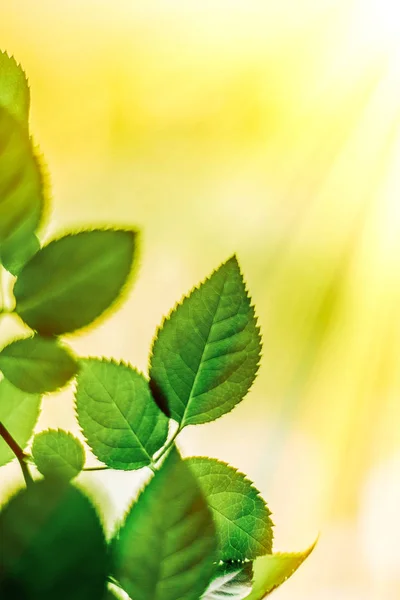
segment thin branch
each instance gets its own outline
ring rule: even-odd
[[[20,465],[24,478],[27,487],[33,483],[34,481],[29,470],[27,463],[27,457],[19,445],[3,424],[4,423],[0,422],[0,435],[9,447],[14,454],[18,461]]]
[[[110,468],[106,466],[100,466],[96,467],[87,467],[82,469],[83,472],[94,471],[110,470]]]

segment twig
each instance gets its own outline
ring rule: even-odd
[[[86,467],[82,469],[83,472],[98,471],[106,470],[110,470],[110,468],[106,466],[98,466],[96,467]]]
[[[27,457],[19,445],[3,424],[4,423],[0,422],[0,435],[4,440],[14,454],[18,461],[20,465],[24,478],[27,487],[33,483],[34,481],[29,470],[27,463]]]

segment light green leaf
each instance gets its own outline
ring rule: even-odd
[[[87,498],[77,489],[70,485],[61,485],[55,480],[44,479],[30,486],[13,497],[0,513],[1,545],[8,550],[0,553],[0,598],[32,600],[98,600],[105,595],[108,566],[108,553],[103,531],[97,513]]]
[[[270,512],[267,507],[259,492],[244,475],[232,467],[215,459],[199,457],[193,457],[186,460],[198,480],[207,501],[212,510],[219,541],[220,560],[252,560],[257,557],[271,552],[273,535],[272,530],[273,523],[270,518]]]
[[[104,598],[101,600],[130,600],[129,596],[122,589],[115,585],[111,583],[108,583],[108,587],[105,594]]]
[[[109,467],[123,470],[137,469],[150,464],[154,453],[164,445],[168,434],[168,420],[158,407],[152,398],[147,380],[136,369],[124,364],[111,361],[94,359],[85,359],[80,362],[80,370],[77,377],[76,398],[76,408],[78,420],[86,439],[94,454]]]
[[[255,564],[255,574],[253,590],[246,600],[262,600],[283,583],[297,570],[314,549],[316,542],[306,550],[302,552],[294,553],[279,553],[268,555],[257,560]]]
[[[14,275],[18,275],[21,268],[36,252],[40,246],[39,242],[34,233],[38,223],[37,218],[38,203],[43,211],[45,200],[37,194],[32,199],[31,204],[27,201],[26,206],[32,209],[24,214],[23,206],[15,229],[10,230],[0,245],[0,261],[7,270]],[[8,112],[18,123],[17,129],[21,128],[28,133],[28,127],[30,96],[29,88],[25,73],[15,59],[0,51],[0,106]],[[28,162],[32,162],[32,153],[35,170],[39,170],[42,197],[45,195],[43,175],[37,151],[32,147],[29,153]],[[20,137],[25,140],[26,136],[20,132]],[[18,206],[14,206],[12,210],[19,210]],[[14,141],[14,150],[16,145]]]
[[[28,394],[23,392],[15,387],[4,378],[0,382],[0,420],[21,448],[25,448],[33,432],[39,413],[41,398],[39,394]],[[0,438],[0,467],[13,459],[14,455],[4,440]]]
[[[43,184],[39,165],[33,150],[28,131],[5,110],[0,105],[0,252],[4,245],[9,243],[14,236],[18,237],[21,232],[33,232],[38,228],[44,207]]]
[[[153,344],[150,366],[150,377],[153,394],[160,407],[183,427],[190,424],[197,424],[211,421],[232,410],[245,396],[257,373],[260,354],[260,336],[255,317],[236,258],[234,257],[225,263],[178,305],[163,323]]]
[[[130,596],[136,600],[198,600],[210,581],[214,568],[213,564],[216,558],[216,542],[213,521],[206,503],[194,477],[175,449],[170,453],[159,471],[154,476],[139,498],[138,502],[131,507],[112,546],[114,575]]]
[[[218,567],[214,577],[206,591],[200,600],[243,600],[247,598],[252,588],[252,583],[253,573],[252,562],[244,563],[222,563]]]
[[[43,338],[39,334],[34,336],[17,340],[11,343],[0,351],[0,369],[8,380],[15,386],[28,393],[41,393],[52,392],[63,386],[77,373],[77,363],[67,349],[59,344],[56,339]]]
[[[10,56],[5,52],[0,51],[0,106],[4,108],[18,121],[27,126],[29,114],[30,96],[29,88],[26,76],[21,67],[12,56]]]
[[[85,455],[83,447],[79,440],[70,433],[62,430],[48,430],[40,433],[34,437],[31,454],[40,473],[46,477],[54,477],[62,479],[69,480],[75,477],[82,471],[85,461]]]
[[[59,335],[72,332],[88,325],[96,319],[118,299],[131,271],[137,235],[132,230],[87,230],[68,235],[51,242],[36,253],[34,257],[24,266],[15,285],[16,311],[31,328],[44,335]]]

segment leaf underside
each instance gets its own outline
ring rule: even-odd
[[[222,563],[217,569],[214,577],[206,591],[201,598],[201,600],[243,600],[247,598],[252,588],[253,568],[251,562],[234,564]]]
[[[85,461],[85,456],[83,447],[79,440],[69,433],[62,430],[46,430],[36,435],[33,441],[32,448],[32,457],[40,473],[46,477],[51,477],[60,479],[69,480],[75,477],[82,471]]]
[[[150,378],[153,395],[161,408],[182,426],[211,421],[232,410],[246,395],[257,373],[261,346],[261,340],[255,317],[236,258],[234,257],[225,263],[178,305],[163,323],[154,342],[150,362]]]
[[[213,514],[219,541],[219,559],[224,560],[232,560],[237,561],[252,560],[259,556],[272,552],[272,542],[273,538],[271,514],[256,488],[244,475],[229,465],[218,460],[204,457],[193,457],[186,460],[197,479]]]
[[[136,233],[132,230],[98,229],[70,234],[53,241],[38,251],[23,268],[14,287],[14,293],[16,300],[16,311],[29,326],[43,335],[49,336],[70,333],[89,325],[107,310],[119,298],[131,272],[136,244]]]
[[[88,443],[96,457],[111,468],[128,470],[137,469],[150,464],[154,453],[164,445],[168,434],[168,420],[153,400],[147,380],[135,369],[127,365],[103,359],[82,359],[80,363],[75,396],[78,421]]]
[[[311,553],[315,547],[316,541],[308,549],[302,552],[294,553],[278,553],[265,556],[257,560],[255,564],[255,573],[253,590],[246,600],[262,600],[294,574],[301,565]]]
[[[33,432],[39,413],[41,398],[40,394],[28,394],[18,389],[5,379],[0,380],[0,420],[21,448],[25,448]],[[0,437],[0,466],[4,465],[11,461],[15,456],[4,440]]]
[[[186,465],[180,458],[176,450],[173,450],[140,496],[138,502],[132,506],[112,545],[113,555],[114,575],[130,596],[136,600],[178,600],[198,600],[208,585],[214,570],[214,562],[216,558],[216,541],[213,520],[196,480]]]

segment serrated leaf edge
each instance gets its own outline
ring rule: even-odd
[[[134,366],[132,366],[130,362],[123,359],[117,360],[113,358],[88,356],[84,357],[79,357],[78,363],[86,361],[93,361],[109,364],[113,364],[117,366],[123,366],[132,370],[144,378],[148,384],[149,381],[145,374]],[[74,414],[79,427],[80,432],[91,452],[99,462],[111,469],[120,470],[127,472],[131,470],[115,469],[115,467],[110,467],[100,459],[97,456],[93,450],[86,436],[80,423],[77,408],[76,396],[78,384],[76,376],[73,386],[73,394],[74,398],[73,407]],[[141,467],[134,470],[139,470],[145,467]]]
[[[230,470],[234,471],[235,475],[239,475],[245,483],[250,485],[252,489],[256,492],[256,496],[261,499],[268,513],[268,516],[272,515],[271,511],[270,511],[266,502],[262,496],[261,493],[255,485],[253,481],[249,479],[247,475],[235,467],[226,462],[216,458],[205,456],[199,456],[197,455],[195,456],[184,457],[184,461],[197,460],[205,460],[212,463],[222,465],[229,468]],[[274,525],[271,520],[271,525],[274,526]],[[226,562],[225,560],[221,562]],[[243,562],[242,560],[238,562]]]
[[[197,284],[195,285],[177,301],[167,314],[162,319],[161,323],[157,326],[152,341],[148,361],[148,372],[151,373],[151,365],[154,354],[154,347],[161,331],[166,323],[170,320],[172,316],[185,301],[190,298],[193,293],[201,288],[205,283],[211,279],[213,275],[230,262],[235,263],[242,281],[245,294],[247,299],[251,300],[247,285],[245,280],[235,252],[231,257],[224,261],[207,276]],[[254,320],[255,330],[258,334],[259,356],[255,368],[254,375],[251,381],[244,397],[236,404],[222,414],[219,418],[223,417],[233,411],[246,397],[250,391],[258,374],[261,362],[262,352],[262,338],[261,329],[258,323],[258,318],[255,309],[255,305],[250,300],[249,305]],[[205,425],[211,421],[206,421],[202,423],[197,423],[194,425]],[[187,426],[185,424],[182,429]]]
[[[235,475],[239,475],[242,479],[243,483],[245,483],[249,485],[255,493],[255,497],[261,501],[267,513],[267,516],[269,520],[271,531],[271,547],[273,546],[274,536],[273,528],[275,525],[271,518],[272,513],[269,508],[265,500],[258,489],[254,484],[248,477],[248,476],[231,465],[230,464],[218,459],[205,456],[190,456],[192,457],[187,457],[183,460],[191,460],[195,459],[204,460],[227,467],[234,472]],[[248,557],[237,562],[253,562],[256,558],[273,554],[271,553],[266,552],[266,553],[257,556],[250,559]],[[225,559],[219,562],[227,562]],[[198,484],[201,486],[201,483]]]
[[[261,596],[257,596],[254,600],[263,600],[274,591],[288,580],[300,567],[310,555],[315,548],[319,540],[319,534],[315,541],[305,551],[291,552],[278,552],[268,555],[272,558],[276,557],[287,558],[296,558],[301,559],[300,563],[289,572],[287,576],[277,585],[274,586],[265,592],[260,589],[260,594],[265,594]],[[258,590],[252,590],[247,598],[251,597],[253,593],[255,594]],[[265,558],[265,556],[258,558]]]
[[[85,463],[85,451],[84,447],[82,443],[72,432],[59,428],[55,429],[49,428],[39,432],[34,435],[31,452],[32,458],[36,467],[41,474],[45,476],[42,472],[38,467],[32,453],[33,446],[35,439],[40,437],[46,434],[51,434],[55,433],[57,434],[61,434],[71,439],[78,444],[82,451],[84,459],[82,469],[78,472],[76,476],[77,476],[81,473]],[[68,462],[64,461],[66,465],[71,466]],[[63,457],[60,453],[59,455],[63,460]]]

